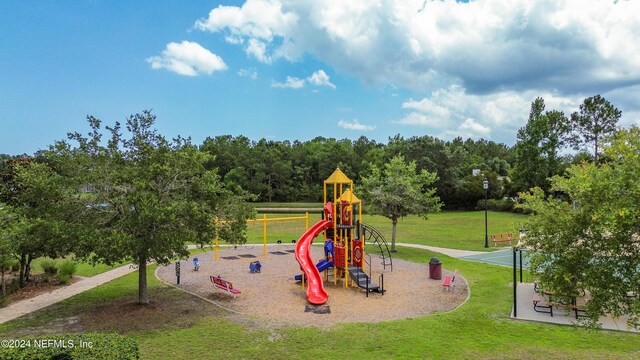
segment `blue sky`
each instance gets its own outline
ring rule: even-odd
[[[190,136],[199,144],[205,137],[226,134],[278,140],[307,140],[319,136],[355,139],[362,135],[385,143],[391,135],[415,136],[430,135],[449,140],[455,136],[490,139],[512,145],[516,140],[516,130],[525,124],[531,101],[542,95],[548,108],[572,113],[585,97],[601,94],[624,112],[620,125],[640,124],[640,1],[543,0],[534,2],[521,0],[481,0],[468,2],[417,0],[328,0],[306,1],[272,0],[223,1],[62,1],[0,1],[0,153],[30,154],[75,131],[87,132],[86,115],[95,115],[108,125],[149,108],[158,116],[157,127],[165,136]]]

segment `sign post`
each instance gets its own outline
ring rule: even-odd
[[[176,275],[177,281],[178,286],[180,283],[180,261],[176,261],[175,266]]]

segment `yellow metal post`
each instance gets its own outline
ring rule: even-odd
[[[327,202],[327,182],[326,180],[323,182],[324,186],[324,199],[323,197],[324,201],[323,204],[326,204]]]
[[[216,234],[215,241],[214,256],[214,260],[217,261],[219,256],[218,237]]]

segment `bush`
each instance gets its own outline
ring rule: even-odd
[[[26,344],[31,344],[31,346],[13,347],[0,348],[0,359],[16,360],[31,359],[80,359],[84,360],[101,359],[140,359],[138,344],[133,339],[121,336],[117,334],[104,334],[88,333],[86,334],[50,335],[37,338],[25,338],[18,340]],[[44,340],[44,346],[35,346]]]
[[[17,260],[13,260],[15,261],[10,262],[10,268],[12,272],[18,272],[20,268],[20,262]]]
[[[57,274],[58,269],[55,260],[45,259],[40,264],[40,266],[44,273],[47,278],[51,276],[53,276]]]
[[[518,202],[518,198],[506,197],[502,199],[487,199],[487,209],[493,211],[511,212],[515,213],[530,214],[530,211],[516,206]],[[484,199],[482,199],[477,202],[476,206],[476,210],[484,210]]]
[[[0,291],[0,308],[4,307],[9,301],[12,295],[8,294],[6,296],[2,296]]]
[[[504,198],[502,199],[487,199],[487,210],[508,212],[513,211],[515,202],[512,198]],[[478,201],[476,207],[477,210],[484,210],[484,199]]]
[[[59,265],[58,274],[58,279],[63,283],[67,283],[75,273],[76,271],[76,263],[70,260],[66,260]]]

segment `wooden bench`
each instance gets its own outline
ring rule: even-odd
[[[233,287],[232,283],[228,281],[223,279],[219,276],[210,276],[211,281],[215,287],[227,292],[230,294],[235,298],[237,294],[240,294],[241,292],[240,290],[233,288]]]
[[[446,276],[443,281],[442,285],[444,290],[450,290],[451,288],[454,284],[457,274],[457,270],[456,269],[453,275],[454,276]]]
[[[496,247],[497,243],[504,243],[508,242],[511,246],[511,243],[514,239],[512,235],[512,233],[504,233],[502,234],[493,234],[492,233],[491,238],[494,243],[494,247]]]

